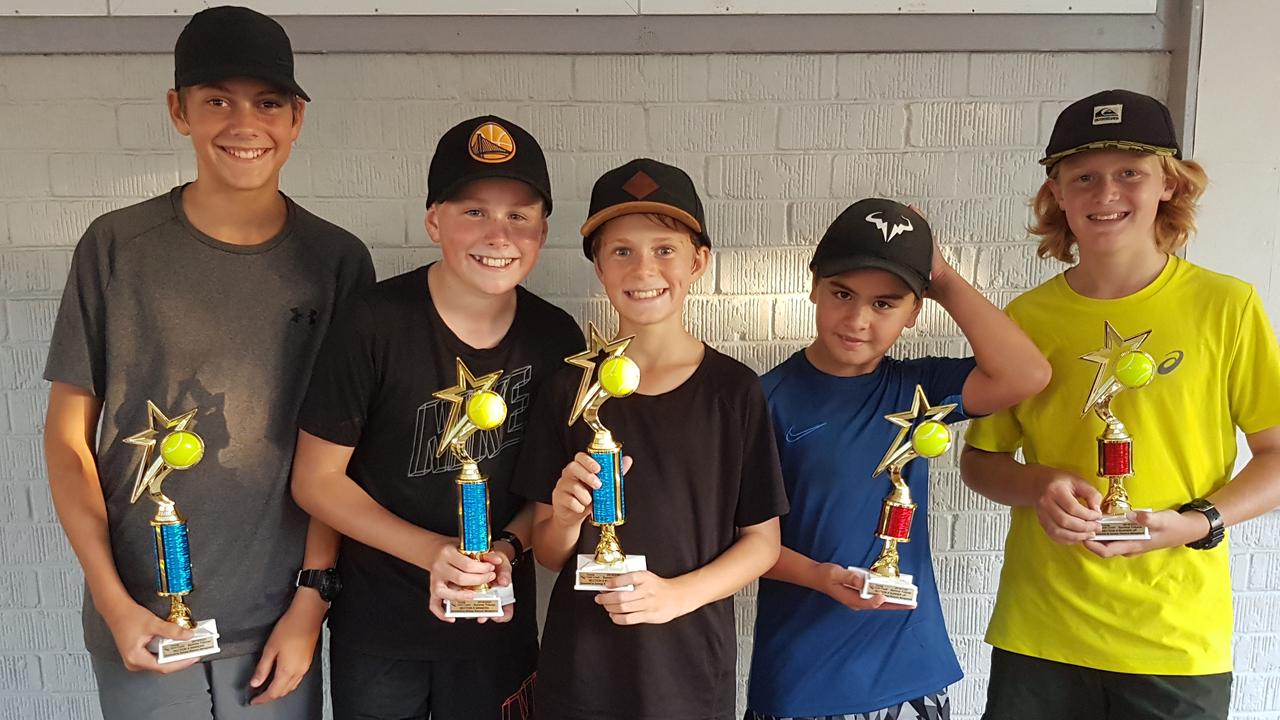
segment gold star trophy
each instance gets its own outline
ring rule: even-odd
[[[582,352],[566,358],[566,362],[583,370],[579,388],[568,422],[570,427],[581,417],[595,433],[586,451],[601,467],[598,476],[603,486],[592,491],[591,524],[600,528],[600,537],[594,555],[578,554],[574,589],[587,591],[632,590],[633,586],[609,588],[605,585],[611,577],[647,569],[644,555],[625,555],[620,545],[615,529],[627,520],[621,457],[621,444],[614,440],[610,431],[600,423],[598,412],[603,403],[610,398],[628,396],[637,389],[640,379],[639,367],[624,354],[634,335],[608,342],[599,334],[593,323],[588,323],[588,348]]]
[[[951,432],[942,420],[956,407],[955,403],[931,406],[922,387],[916,385],[910,410],[885,415],[885,419],[901,428],[873,474],[873,479],[887,470],[892,487],[890,493],[884,500],[876,534],[885,544],[879,556],[869,569],[849,568],[863,574],[864,580],[861,596],[868,599],[876,595],[884,596],[885,602],[913,607],[917,605],[918,588],[912,581],[912,575],[900,573],[897,544],[909,542],[912,522],[916,508],[902,474],[905,465],[917,457],[934,458],[946,452],[951,443]]]
[[[435,453],[438,458],[448,448],[462,465],[455,481],[457,492],[457,511],[459,527],[459,551],[477,561],[491,550],[491,537],[488,477],[480,472],[477,461],[466,449],[467,440],[478,430],[489,430],[499,427],[506,420],[506,403],[493,388],[503,371],[498,370],[476,378],[460,358],[456,358],[457,383],[432,395],[451,404],[450,413]],[[472,589],[473,597],[468,600],[445,600],[445,613],[448,618],[502,617],[504,606],[515,603],[514,587],[483,584]]]
[[[149,647],[161,664],[220,652],[216,620],[193,621],[192,613],[182,599],[194,589],[186,518],[176,509],[174,502],[161,491],[162,482],[175,470],[187,470],[200,462],[204,453],[204,441],[189,429],[197,410],[193,409],[171,419],[165,416],[153,402],[147,400],[148,428],[124,439],[125,443],[142,447],[142,453],[130,499],[135,504],[144,493],[156,504],[156,512],[150,521],[154,538],[156,589],[157,595],[170,598],[170,611],[166,621],[195,631],[190,640],[153,639]],[[157,436],[163,432],[156,457]]]
[[[1080,359],[1098,364],[1096,375],[1082,414],[1086,417],[1092,410],[1106,425],[1097,439],[1097,476],[1108,481],[1108,488],[1101,505],[1104,517],[1101,521],[1102,528],[1093,538],[1100,541],[1129,540],[1150,540],[1149,528],[1126,519],[1132,509],[1124,481],[1133,476],[1133,441],[1125,426],[1111,411],[1110,404],[1117,394],[1126,389],[1143,387],[1151,382],[1155,373],[1155,362],[1151,355],[1139,349],[1150,334],[1150,330],[1123,339],[1110,323],[1105,322],[1105,346],[1080,356]]]

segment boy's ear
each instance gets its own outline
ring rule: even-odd
[[[1177,191],[1179,183],[1177,179],[1168,173],[1164,173],[1164,187],[1160,200],[1166,202],[1171,200]]]
[[[693,268],[691,285],[699,280],[708,268],[711,255],[710,248],[699,243],[695,243],[695,251],[693,259]]]
[[[300,99],[295,99],[293,110],[293,119],[291,135],[291,141],[296,142],[300,134],[303,124],[306,108],[308,103]]]
[[[1055,201],[1060,209],[1063,205],[1063,198],[1060,185],[1055,174],[1045,179],[1044,186],[1048,187],[1053,196]]]
[[[189,125],[186,120],[181,98],[177,89],[171,89],[167,91],[166,98],[167,107],[172,124],[179,133],[184,136],[189,136],[190,132]]]
[[[815,273],[811,273],[811,288],[808,296],[811,303],[817,305],[818,289],[818,283],[819,281]]]
[[[916,295],[914,298],[914,303],[912,311],[908,320],[904,327],[908,328],[912,328],[915,326],[922,308],[923,303],[920,296]]]
[[[427,234],[433,243],[440,245],[440,228],[438,215],[440,203],[432,203],[427,209],[424,220],[424,226]]]

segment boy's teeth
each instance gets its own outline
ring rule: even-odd
[[[1095,220],[1113,220],[1121,218],[1125,213],[1119,212],[1104,214],[1095,214],[1091,217]]]
[[[252,149],[243,149],[225,148],[226,151],[236,157],[242,159],[255,159],[266,153],[266,148]]]
[[[482,264],[488,267],[499,268],[505,268],[515,261],[513,258],[497,258],[473,255],[472,257]]]
[[[656,289],[654,290],[632,291],[629,293],[633,298],[640,299],[650,299],[658,296],[665,292],[665,289]]]

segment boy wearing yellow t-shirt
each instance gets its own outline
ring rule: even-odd
[[[1009,410],[973,422],[967,434],[961,472],[970,488],[1013,509],[999,591],[986,640],[994,646],[985,720],[1227,718],[1231,680],[1232,596],[1225,528],[1280,506],[1280,349],[1255,290],[1245,282],[1205,270],[1173,255],[1194,229],[1195,204],[1208,180],[1197,162],[1182,161],[1168,109],[1153,98],[1118,89],[1092,95],[1066,108],[1058,118],[1044,160],[1049,176],[1034,201],[1040,255],[1079,263],[1009,304],[1008,311],[1054,366],[1047,390]],[[1109,407],[1132,435],[1132,476],[1124,482],[1134,507],[1153,509],[1128,513],[1128,519],[1149,529],[1150,540],[1099,541],[1106,480],[1097,477],[1097,438],[1104,425],[1085,404],[1115,368],[1097,360],[1136,347],[1155,358],[1154,382],[1117,395]],[[1237,427],[1245,433],[1254,458],[1233,478]],[[1012,456],[1021,447],[1025,463]]]

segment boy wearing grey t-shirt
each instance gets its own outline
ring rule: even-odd
[[[322,701],[316,631],[328,605],[319,592],[294,586],[307,547],[335,545],[338,536],[320,525],[308,536],[308,518],[291,500],[288,484],[298,409],[316,353],[337,304],[374,280],[369,252],[353,235],[309,213],[278,191],[279,173],[302,126],[307,96],[293,78],[292,51],[285,31],[270,18],[245,8],[218,7],[194,15],[175,46],[175,88],[167,93],[171,120],[196,150],[197,179],[156,198],[103,215],[91,224],[75,250],[43,377],[52,382],[44,441],[54,507],[85,573],[84,631],[106,720],[161,717],[318,718]],[[187,518],[195,588],[188,600],[197,619],[214,618],[219,626],[219,654],[161,665],[147,648],[154,638],[185,639],[192,633],[164,620],[169,601],[157,596],[150,502],[130,503],[139,454],[124,439],[148,427],[148,400],[171,417],[194,408],[193,429],[206,443],[202,462],[188,472],[171,476],[163,488]]]

